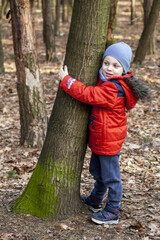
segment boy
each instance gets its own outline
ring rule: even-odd
[[[98,224],[117,224],[120,207],[119,205],[122,198],[122,186],[120,174],[119,157],[121,148],[127,133],[127,121],[125,109],[129,110],[133,108],[137,102],[139,98],[144,98],[150,95],[148,87],[143,84],[139,81],[134,79],[131,72],[128,73],[132,56],[132,51],[129,45],[123,42],[119,42],[112,45],[107,48],[103,56],[102,68],[99,71],[99,79],[96,87],[91,86],[87,87],[82,83],[69,76],[67,66],[61,67],[59,74],[61,80],[60,87],[67,93],[76,99],[87,104],[93,105],[89,126],[89,146],[92,150],[92,154],[90,164],[90,172],[93,176],[95,180],[94,188],[89,196],[82,196],[82,198],[89,209],[95,213],[90,217],[92,221]],[[100,212],[102,205],[102,201],[108,189],[108,200],[104,209]]]

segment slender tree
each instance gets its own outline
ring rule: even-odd
[[[4,73],[4,56],[2,43],[1,34],[2,29],[1,26],[1,17],[0,20],[0,73]]]
[[[116,19],[117,7],[118,0],[111,0],[110,14],[108,26],[107,35],[106,48],[110,45],[114,43],[115,41],[114,37],[113,36],[113,31],[115,27],[116,23]]]
[[[63,0],[62,3],[63,8],[62,15],[62,21],[64,22],[68,22],[68,18],[69,8],[69,4],[68,0]]]
[[[134,22],[135,17],[136,13],[136,0],[131,0],[131,24],[135,23]]]
[[[87,133],[90,107],[77,101],[59,89],[57,95],[48,126],[47,135],[36,167],[30,180],[23,193],[19,198],[13,207],[13,211],[19,213],[29,213],[44,218],[62,218],[79,212],[83,203],[80,200],[80,181],[83,162],[87,144]],[[95,85],[97,80],[97,76],[102,54],[105,48],[108,20],[110,8],[110,1],[106,0],[75,0],[74,5],[72,19],[66,51],[65,64],[67,64],[71,75],[88,85]]]
[[[135,54],[134,62],[137,62],[142,63],[144,60],[147,52],[148,46],[149,48],[150,39],[154,31],[157,20],[159,15],[160,5],[160,1],[158,0],[153,0],[153,2],[149,17],[148,18],[147,23],[144,27],[141,37],[139,41],[138,47]]]
[[[60,16],[60,6],[61,0],[56,0],[56,13],[55,28],[55,35],[59,35],[59,30]]]
[[[144,0],[143,4],[144,14],[144,26],[148,25],[147,24],[147,23],[151,9],[153,2],[153,0]],[[155,33],[155,29],[151,37],[150,36],[150,40],[149,45],[147,50],[147,54],[154,54],[156,50],[155,47],[156,49],[156,44]]]
[[[21,137],[20,142],[23,146],[25,144],[29,146],[40,146],[43,144],[45,136],[47,124],[46,110],[42,87],[40,79],[40,75],[39,68],[37,63],[37,59],[35,47],[35,39],[32,24],[31,14],[30,7],[30,0],[23,1],[19,0],[10,1],[12,24],[13,39],[14,47],[15,59],[17,74],[17,88],[19,99],[20,120],[21,126]]]
[[[53,61],[55,58],[55,53],[56,55],[55,48],[55,33],[53,17],[52,4],[52,0],[42,0],[43,18],[43,35],[44,41],[46,48],[46,60],[49,61]]]

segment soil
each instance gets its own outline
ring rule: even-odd
[[[159,75],[160,37],[160,26],[157,21],[156,32],[157,55],[151,56],[147,56],[144,62],[141,66],[132,65],[131,69],[134,73],[135,77],[143,80],[150,86],[152,93],[152,101],[145,102],[139,102],[133,110],[127,113],[128,117],[128,135],[122,148],[120,161],[123,186],[123,197],[118,225],[97,225],[90,221],[90,217],[92,213],[84,207],[84,211],[79,214],[60,221],[50,220],[45,220],[29,215],[12,214],[11,207],[13,203],[23,191],[33,171],[39,156],[41,149],[23,147],[19,145],[20,133],[18,102],[16,87],[16,71],[14,61],[11,27],[7,20],[3,18],[2,23],[3,36],[2,34],[5,59],[5,73],[0,75],[0,146],[0,240],[56,240],[60,239],[87,240],[102,240],[106,239],[121,240],[139,239],[146,240],[155,239],[160,239],[160,153],[159,127],[160,125],[160,99],[159,95],[160,89]],[[52,63],[45,62],[45,49],[42,39],[42,19],[41,12],[35,7],[33,11],[36,35],[38,56],[41,72],[41,76],[44,87],[44,92],[46,100],[48,113],[48,117],[50,116],[58,87],[59,80],[58,75],[59,69],[63,62],[69,29],[69,23],[60,23],[60,35],[56,37],[56,43],[57,61]],[[129,44],[135,53],[140,36],[143,29],[143,10],[140,1],[136,1],[136,18],[133,25],[130,25],[130,1],[124,1],[120,0],[118,9],[117,24],[114,34],[116,41],[122,40]],[[81,186],[81,194],[89,194],[93,186],[94,182],[88,170],[89,162],[91,153],[88,148],[85,159],[82,175]]]

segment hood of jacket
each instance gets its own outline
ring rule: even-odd
[[[129,110],[133,108],[139,99],[145,100],[149,100],[151,97],[151,91],[149,87],[142,81],[133,77],[132,73],[128,73],[127,75],[120,77],[115,78],[110,78],[111,81],[113,79],[118,81],[121,85],[125,93],[126,99],[126,109]]]

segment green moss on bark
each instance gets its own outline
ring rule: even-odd
[[[31,214],[41,218],[50,218],[59,211],[60,205],[62,205],[62,199],[60,199],[59,191],[56,189],[61,189],[60,191],[64,193],[68,192],[68,187],[72,191],[78,182],[78,178],[76,172],[64,163],[56,164],[52,170],[48,170],[46,174],[45,170],[43,165],[37,164],[37,165],[31,178],[23,193],[19,198],[12,208],[14,213],[20,213]]]

